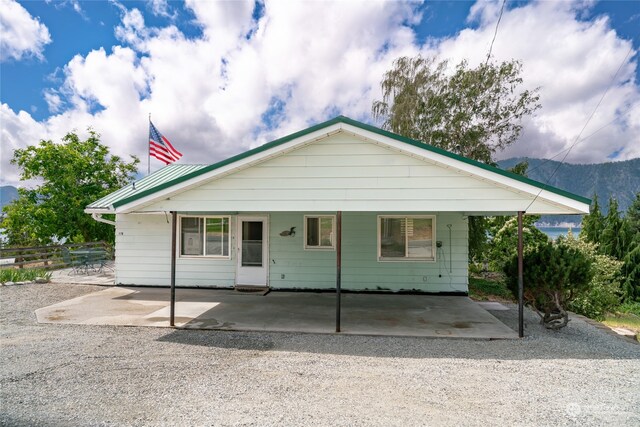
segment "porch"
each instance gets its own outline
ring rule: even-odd
[[[487,339],[504,339],[517,338],[517,333],[499,321],[480,305],[466,297],[421,295],[347,293],[342,295],[342,334]],[[335,311],[336,297],[335,293],[303,292],[271,292],[265,296],[220,289],[181,289],[176,292],[175,325],[180,328],[245,331],[315,333],[333,333],[335,329]],[[163,288],[134,287],[114,287],[36,310],[37,322],[94,325],[170,327],[169,289]]]

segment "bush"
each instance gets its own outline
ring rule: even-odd
[[[13,282],[34,281],[37,277],[43,278],[49,281],[51,277],[51,273],[43,269],[16,269],[13,268],[9,269],[0,269],[0,283]]]
[[[614,310],[619,306],[621,299],[621,285],[623,278],[621,272],[623,263],[612,257],[598,253],[597,245],[581,239],[576,239],[571,236],[563,240],[563,243],[579,251],[588,258],[592,265],[593,271],[593,277],[589,283],[587,291],[583,294],[577,296],[574,300],[569,303],[568,308],[577,313],[598,320],[603,320],[606,313]]]
[[[549,242],[527,249],[524,254],[524,300],[541,316],[541,322],[547,329],[559,329],[567,325],[569,318],[566,309],[568,304],[588,291],[593,274],[590,260],[582,253],[561,240],[555,243]],[[507,276],[507,286],[516,297],[518,293],[517,266],[517,256],[513,256],[506,264],[504,270]]]

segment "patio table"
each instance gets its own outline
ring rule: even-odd
[[[106,252],[102,249],[89,249],[85,250],[79,250],[71,251],[71,254],[76,257],[79,262],[79,267],[78,269],[86,274],[88,274],[92,271],[100,272],[103,268],[106,260]]]

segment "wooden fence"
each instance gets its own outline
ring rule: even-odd
[[[75,264],[78,258],[77,251],[98,251],[109,259],[113,259],[113,250],[110,244],[102,242],[93,242],[73,244],[40,246],[38,247],[22,247],[0,248],[0,268],[35,268],[56,269],[68,267]]]

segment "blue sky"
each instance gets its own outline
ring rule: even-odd
[[[502,1],[468,2],[272,2],[136,1],[30,1],[0,0],[2,37],[0,86],[3,183],[17,183],[16,170],[8,164],[13,150],[42,139],[58,139],[68,131],[95,128],[116,155],[137,154],[146,162],[147,117],[150,112],[156,125],[185,155],[184,163],[212,162],[340,114],[371,123],[371,102],[380,97],[379,81],[394,59],[402,55],[431,55],[457,62],[465,58],[472,66],[485,59]],[[613,83],[582,137],[592,135],[576,146],[567,161],[584,163],[640,157],[640,69],[638,65],[640,1],[582,1],[542,2],[508,1],[492,51],[496,60],[521,59],[526,85],[540,88],[543,107],[537,116],[526,121],[521,139],[498,157],[521,155],[549,157],[571,145],[605,90]],[[623,66],[617,77],[611,80],[619,66]]]

